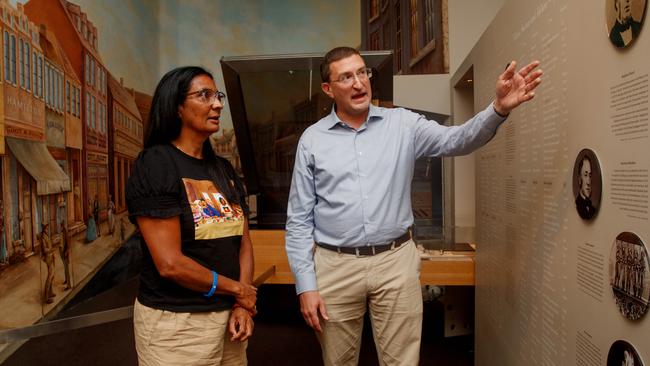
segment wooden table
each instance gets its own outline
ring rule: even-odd
[[[294,284],[294,278],[289,266],[285,250],[284,230],[251,230],[255,260],[255,279],[265,279],[264,284]],[[439,255],[435,255],[430,258],[422,260],[420,280],[423,285],[457,285],[474,286],[474,252],[463,251],[459,252],[449,251]],[[274,267],[274,273],[269,276],[270,269]]]

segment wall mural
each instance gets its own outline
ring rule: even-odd
[[[121,245],[134,228],[126,217],[124,187],[143,142],[153,90],[160,76],[173,67],[189,64],[201,65],[212,71],[219,88],[225,89],[218,60],[223,56],[317,52],[339,45],[359,46],[359,4],[350,4],[344,0],[307,2],[292,0],[235,4],[226,0],[185,2],[168,0],[106,2],[82,0],[75,3],[64,0],[0,1],[0,188],[0,309],[0,329],[15,328],[33,324],[66,302]],[[211,138],[216,151],[239,168],[237,147],[227,105],[221,117],[222,129]]]

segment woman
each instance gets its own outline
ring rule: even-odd
[[[115,205],[112,199],[113,198],[110,194],[108,200],[107,213],[107,217],[109,230],[109,234],[112,236],[114,232],[115,226],[115,217],[114,213],[115,209]]]
[[[88,216],[86,234],[85,242],[88,243],[93,242],[97,237],[97,227],[94,218],[93,214],[89,214]]]
[[[212,75],[200,67],[181,67],[168,72],[160,81],[154,93],[144,147],[136,161],[134,171],[127,184],[126,196],[130,219],[139,226],[144,257],[139,291],[134,307],[134,327],[139,365],[246,365],[246,341],[252,334],[257,290],[251,285],[253,272],[253,255],[247,220],[248,209],[243,186],[228,161],[215,155],[208,138],[219,129],[219,119],[225,95],[217,90]],[[196,195],[217,190],[235,207],[241,208],[238,222],[226,224],[213,220],[197,223],[190,204]]]

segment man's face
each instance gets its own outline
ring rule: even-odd
[[[630,351],[626,350],[624,352],[624,359],[622,365],[623,366],[633,366],[635,365],[633,356],[632,355]]]
[[[589,198],[591,194],[591,179],[592,173],[591,166],[589,160],[584,160],[580,172],[580,192],[583,197]]]
[[[352,116],[356,116],[367,113],[372,96],[369,78],[360,78],[355,76],[358,71],[366,68],[364,60],[358,55],[355,54],[343,59],[333,62],[329,65],[330,71],[330,81],[322,84],[323,91],[335,101],[337,107],[337,111]],[[337,81],[344,75],[351,77],[352,83],[348,84]]]
[[[615,0],[615,6],[617,14],[617,18],[618,22],[624,25],[628,23],[632,20],[631,9],[631,0]]]

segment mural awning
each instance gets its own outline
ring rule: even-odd
[[[47,195],[70,191],[70,179],[50,154],[45,144],[46,143],[20,139],[10,137],[6,137],[7,144],[14,155],[21,164],[37,182],[37,195]]]

